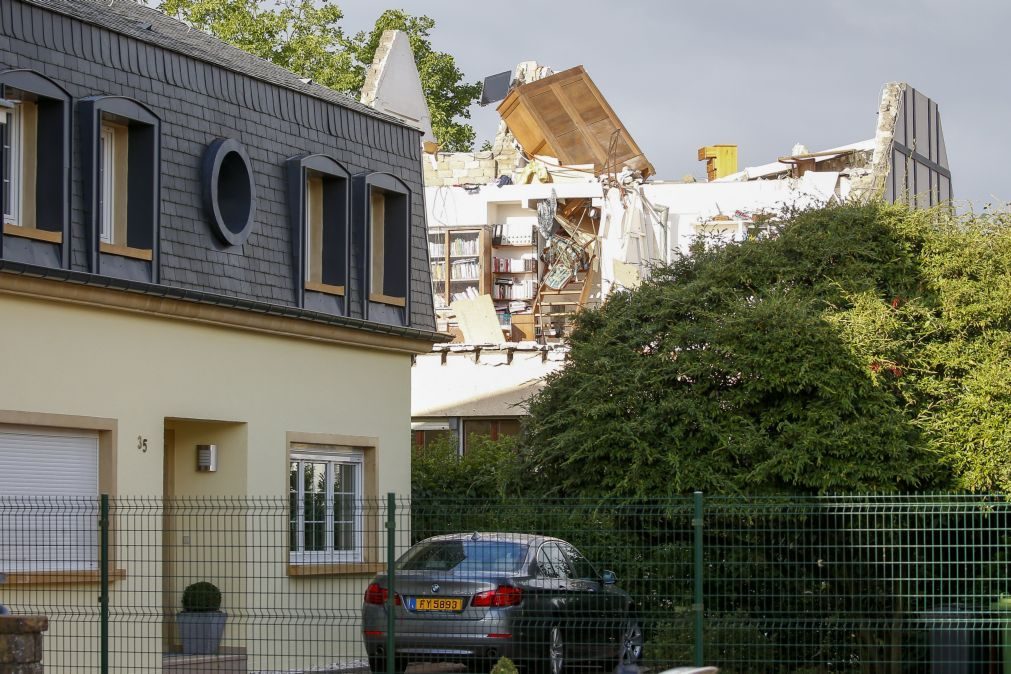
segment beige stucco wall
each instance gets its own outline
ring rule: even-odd
[[[114,671],[138,671],[159,666],[166,628],[160,616],[163,599],[170,614],[184,584],[198,577],[216,582],[226,594],[223,608],[233,616],[226,633],[227,644],[248,649],[250,669],[305,667],[361,654],[356,617],[369,572],[300,578],[287,575],[286,557],[287,433],[308,433],[375,438],[375,494],[410,492],[410,354],[341,345],[0,293],[0,329],[5,345],[0,352],[0,412],[11,413],[71,415],[115,420],[115,496],[159,497],[163,495],[166,429],[174,440],[172,488],[177,496],[204,498],[212,509],[216,499],[260,496],[259,509],[216,516],[178,518],[164,537],[161,511],[143,509],[157,501],[133,500],[116,517],[117,566],[125,575],[114,582],[112,604],[144,615],[114,623]],[[96,583],[51,585],[9,583],[0,590],[0,601],[16,609],[53,606],[46,667],[73,662],[72,671],[85,672],[97,666]],[[321,622],[311,627],[264,622],[261,616],[283,606],[296,613],[317,604],[341,615],[339,625]],[[196,443],[219,444],[217,473],[196,473]],[[86,608],[92,615],[84,620],[59,616],[71,606]],[[298,661],[284,660],[287,651]]]

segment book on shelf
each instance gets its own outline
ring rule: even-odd
[[[451,263],[451,280],[477,280],[480,274],[480,266],[478,260],[456,260]]]
[[[474,233],[465,235],[451,235],[450,244],[450,255],[454,257],[473,255],[475,256],[479,254],[479,233]]]
[[[536,291],[536,285],[534,281],[530,280],[496,279],[492,289],[492,295],[494,300],[532,300]]]
[[[531,224],[515,223],[506,223],[493,225],[493,245],[533,245],[535,240],[534,237],[534,228]]]
[[[492,271],[501,273],[506,272],[531,272],[536,271],[537,259],[531,256],[526,256],[520,259],[492,256]]]
[[[479,296],[477,289],[471,286],[460,292],[456,292],[451,294],[451,301],[455,301],[463,299],[473,299]]]

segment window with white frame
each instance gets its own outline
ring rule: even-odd
[[[364,458],[362,450],[351,447],[322,445],[292,444],[289,457],[290,524],[289,533],[290,562],[294,564],[307,564],[363,561],[363,524],[362,505],[364,494]]]
[[[21,105],[14,101],[9,101],[10,107],[0,108],[0,133],[2,133],[3,169],[2,177],[3,183],[3,223],[16,225],[21,222],[20,214],[21,190],[23,179],[23,173],[21,157],[23,142],[23,135]]]
[[[83,98],[76,104],[81,132],[80,154],[88,230],[91,237],[88,263],[92,273],[115,275],[123,270],[118,266],[102,267],[103,260],[111,264],[110,255],[137,259],[151,264],[129,263],[133,273],[146,274],[145,280],[158,281],[157,261],[160,213],[160,119],[143,104],[128,98],[116,96],[100,96]]]
[[[115,242],[115,234],[117,214],[116,188],[117,168],[116,162],[117,154],[116,142],[117,138],[117,129],[110,125],[102,124],[101,131],[99,152],[100,156],[101,185],[101,204],[100,237],[101,242],[111,244]]]

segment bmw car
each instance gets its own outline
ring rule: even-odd
[[[572,545],[560,539],[533,535],[478,532],[437,536],[414,544],[395,564],[392,600],[388,575],[378,574],[366,588],[363,605],[363,637],[372,672],[387,672],[387,658],[393,656],[395,672],[403,672],[411,662],[460,662],[473,671],[486,671],[504,655],[524,669],[551,674],[564,674],[574,665],[598,665],[612,670],[621,663],[632,664],[642,657],[643,635],[631,596],[617,586],[615,575],[609,571],[600,572]],[[387,653],[388,610],[394,617],[394,651]]]

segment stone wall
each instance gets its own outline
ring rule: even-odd
[[[522,162],[522,155],[513,137],[502,122],[491,150],[465,153],[439,153],[423,156],[425,186],[449,186],[467,184],[486,184],[496,181],[500,175],[512,175]]]
[[[44,616],[0,616],[0,674],[41,674],[43,670],[42,632],[48,630],[48,619]]]

